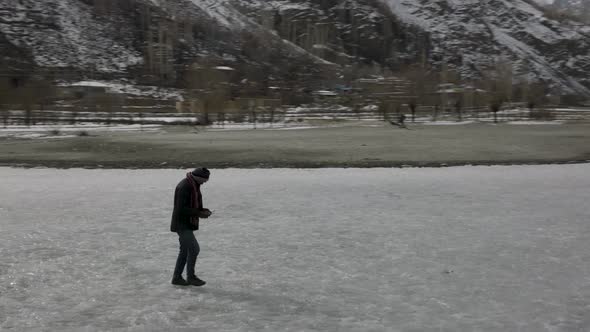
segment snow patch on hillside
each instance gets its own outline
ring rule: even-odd
[[[132,48],[128,42],[134,38],[130,32],[122,31],[116,26],[115,22],[105,21],[97,21],[92,12],[92,8],[79,1],[69,0],[49,0],[41,2],[30,0],[23,0],[16,7],[11,4],[0,4],[0,9],[7,19],[0,21],[0,32],[4,34],[8,40],[15,45],[30,49],[37,65],[49,67],[63,67],[82,68],[86,70],[90,68],[100,72],[122,72],[131,66],[140,64],[144,61],[139,51]]]
[[[281,11],[288,10],[308,10],[312,8],[311,4],[304,2],[300,2],[294,3],[288,0],[264,1],[256,0],[252,0],[248,2],[248,6],[255,8],[270,8]]]
[[[119,93],[137,97],[148,97],[158,99],[183,101],[183,90],[170,88],[165,88],[154,86],[138,85],[134,83],[125,81],[118,82],[110,81],[79,81],[81,82],[65,83],[61,83],[57,86],[66,87],[70,86],[77,87],[99,87],[104,88],[106,92],[115,93]]]
[[[236,29],[242,29],[247,27],[252,24],[249,19],[239,12],[228,3],[216,0],[190,0],[193,4],[216,21],[226,27],[233,30]]]

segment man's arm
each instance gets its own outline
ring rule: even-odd
[[[186,187],[180,187],[178,194],[178,199],[176,202],[177,206],[176,207],[181,215],[189,216],[193,217],[194,216],[201,218],[207,218],[210,214],[204,213],[203,209],[197,208],[191,208],[191,193],[190,188]]]

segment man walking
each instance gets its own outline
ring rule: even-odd
[[[177,233],[179,237],[180,249],[177,260],[172,281],[172,284],[186,286],[188,285],[201,286],[205,285],[205,281],[198,278],[195,274],[195,265],[197,257],[201,250],[193,232],[199,228],[199,218],[208,218],[212,212],[208,209],[204,208],[200,189],[201,185],[208,181],[210,173],[207,168],[197,168],[191,172],[187,173],[186,177],[176,186],[174,198],[174,207],[171,222],[170,230]],[[186,270],[187,280],[183,279],[182,274],[186,264]]]

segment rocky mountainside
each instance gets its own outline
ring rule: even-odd
[[[477,80],[500,64],[511,66],[515,81],[520,79],[546,81],[557,92],[590,96],[590,26],[571,19],[553,19],[533,0],[274,0],[174,0],[0,0],[0,64],[4,70],[34,70],[49,71],[57,79],[90,78],[115,79],[126,78],[154,84],[181,86],[187,69],[196,62],[227,66],[237,69],[233,79],[263,81],[276,80],[306,82],[317,85],[335,78],[346,78],[347,74],[360,68],[385,68],[396,71],[410,64],[432,65],[435,70],[452,70],[460,74],[463,80]]]
[[[570,20],[557,21],[547,18],[542,10],[532,2],[521,0],[488,0],[484,1],[466,0],[415,1],[411,0],[386,0],[390,7],[402,20],[420,26],[431,33],[433,44],[431,60],[452,64],[466,77],[476,75],[486,68],[492,68],[499,61],[511,63],[516,77],[522,77],[532,80],[539,78],[553,83],[554,88],[563,92],[588,95],[590,83],[586,75],[590,69],[590,27]]]
[[[590,25],[590,0],[555,0],[550,7],[555,8],[559,10],[564,11],[576,17],[586,23]]]
[[[590,1],[586,0],[553,0],[552,5],[558,8],[573,10],[587,9],[590,5]]]

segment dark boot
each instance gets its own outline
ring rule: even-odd
[[[195,276],[193,276],[187,278],[187,283],[194,286],[202,286],[206,284],[206,282],[202,280]]]
[[[171,283],[174,285],[185,286],[191,285],[188,282],[181,277],[183,276],[174,276]]]

